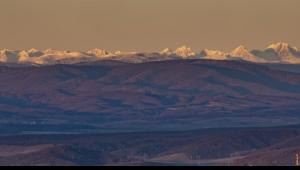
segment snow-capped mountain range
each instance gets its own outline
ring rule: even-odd
[[[211,50],[207,49],[197,52],[193,52],[191,48],[183,46],[174,50],[167,48],[160,52],[145,53],[141,52],[111,52],[101,49],[92,49],[86,52],[72,51],[62,51],[51,49],[40,51],[36,49],[22,50],[7,50],[9,49],[0,50],[0,63],[7,63],[30,64],[46,65],[59,64],[74,64],[84,62],[91,62],[101,60],[116,60],[125,62],[138,63],[152,61],[156,61],[178,59],[200,59],[223,60],[241,60],[258,63],[275,63],[296,64],[300,64],[300,52],[297,48],[285,43],[275,43],[270,45],[264,50],[254,50],[250,51],[244,46],[240,46],[230,52],[225,52],[217,50]]]

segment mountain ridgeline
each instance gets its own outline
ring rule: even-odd
[[[261,63],[300,64],[300,53],[297,48],[285,43],[275,43],[270,45],[264,50],[255,50],[249,51],[245,46],[240,46],[230,52],[224,52],[216,50],[211,50],[207,49],[197,52],[193,52],[192,49],[185,46],[179,48],[174,51],[168,48],[160,52],[123,52],[119,51],[115,52],[111,52],[101,49],[92,49],[86,52],[72,51],[61,51],[50,49],[44,51],[40,51],[36,49],[24,50],[7,50],[9,49],[0,50],[0,62],[4,63],[15,64],[53,65],[54,64],[73,64],[85,62],[93,62],[101,60],[114,60],[132,63],[140,63],[154,61],[159,61],[179,59],[200,59],[223,60],[242,60],[250,62]]]

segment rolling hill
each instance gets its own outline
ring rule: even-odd
[[[266,66],[251,63],[235,61],[193,60],[173,60],[169,61],[151,62],[136,64],[107,61],[69,65],[33,66],[12,67],[8,66],[0,66],[0,131],[8,133],[30,133],[45,132],[49,133],[62,132],[80,132],[140,131],[185,130],[203,128],[232,127],[273,126],[296,124],[300,122],[299,110],[300,86],[300,74],[271,69]]]
[[[42,135],[0,136],[0,165],[50,165],[54,166],[63,165],[115,165],[146,165],[150,166],[165,165],[173,166],[176,165],[202,166],[211,165],[272,165],[291,166],[295,165],[294,155],[300,151],[294,147],[299,145],[287,145],[283,143],[298,142],[300,131],[299,126],[289,126],[291,127],[257,128],[234,128],[206,129],[190,131],[176,132],[123,133],[105,134],[92,134]]]

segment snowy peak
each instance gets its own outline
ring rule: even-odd
[[[229,54],[218,50],[212,50],[206,49],[202,51],[201,50],[200,56],[201,54],[202,58],[206,59],[219,60],[226,60],[228,58]]]
[[[18,58],[18,53],[20,52],[16,50],[12,50],[4,49],[5,50],[1,50],[0,53],[0,62],[4,62],[11,63],[17,62]]]
[[[267,49],[272,49],[281,56],[283,57],[286,56],[290,55],[294,55],[298,53],[298,49],[295,47],[294,47],[287,43],[283,43],[279,42],[280,43],[276,43],[269,45]]]
[[[287,43],[284,43],[281,42],[272,44],[270,46],[269,45],[266,51],[271,49],[272,50],[277,54],[277,58],[281,61],[279,62],[288,63],[300,63],[300,53],[297,48],[292,46]]]
[[[26,62],[30,57],[29,53],[27,51],[23,50],[18,54],[18,61],[21,62]]]
[[[176,54],[176,55],[180,56],[184,58],[191,57],[196,55],[192,50],[192,49],[186,46],[182,46],[182,47],[177,48],[175,52]]]
[[[110,52],[104,49],[95,48],[87,51],[86,52],[74,51],[49,49],[44,51],[40,51],[34,48],[22,50],[10,50],[6,49],[0,50],[0,62],[9,63],[20,63],[41,64],[45,65],[54,64],[71,64],[83,62],[90,62],[102,60],[114,60],[137,63],[153,61],[159,61],[177,59],[191,59],[196,58],[200,59],[223,60],[241,60],[258,63],[279,63],[300,64],[300,52],[294,47],[286,43],[275,43],[268,46],[266,50],[252,50],[251,52],[243,45],[239,46],[230,52],[225,52],[217,50],[211,50],[207,49],[194,53],[190,47],[184,46],[180,47],[173,51],[172,49],[168,48],[165,49],[160,52],[123,52],[119,51],[115,52]]]
[[[34,48],[32,48],[26,51],[29,53],[35,53],[40,52],[40,51]]]
[[[6,49],[2,49],[4,50],[0,50],[0,54],[3,55],[7,55],[14,54],[18,53],[18,51]]]
[[[59,52],[51,48],[48,49],[43,52],[46,54],[56,54],[54,53]]]
[[[249,52],[249,51],[245,46],[241,45],[242,46],[239,46],[230,53],[230,56],[234,58],[239,58],[239,59],[247,61],[260,63],[265,62],[265,60],[256,56]]]
[[[52,56],[53,58],[57,57],[61,58],[74,57],[78,57],[85,56],[82,52],[72,51],[67,50],[63,51],[56,50],[52,49],[48,49],[43,52],[44,55],[42,56]]]
[[[87,50],[87,54],[96,56],[97,57],[104,57],[105,56],[112,55],[112,53],[111,53],[106,50],[102,49],[101,49],[96,48],[92,49],[88,51]]]
[[[292,49],[295,50],[297,50],[297,48],[291,46],[290,44],[286,43],[278,42],[280,43],[275,43],[268,46],[268,49],[272,49],[278,53],[282,52],[286,52]]]
[[[163,50],[159,53],[165,55],[170,55],[174,54],[174,51],[169,48],[167,48]]]
[[[1,50],[0,53],[0,62],[7,62],[6,50]]]
[[[238,57],[239,55],[239,57],[247,55],[251,55],[247,48],[245,46],[241,45],[242,46],[239,46],[232,51],[231,54],[233,56]]]

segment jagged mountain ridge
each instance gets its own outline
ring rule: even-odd
[[[225,52],[217,50],[212,50],[206,49],[199,52],[193,52],[191,48],[184,46],[178,48],[174,50],[167,48],[160,52],[112,52],[102,49],[92,49],[85,52],[75,51],[62,51],[51,49],[40,51],[36,49],[24,50],[7,50],[9,49],[0,50],[0,62],[5,63],[15,63],[48,65],[57,64],[74,64],[84,62],[91,62],[101,60],[117,60],[132,63],[140,63],[152,61],[160,61],[176,59],[199,59],[222,60],[242,60],[257,63],[272,63],[295,64],[300,64],[300,52],[297,48],[285,43],[275,43],[270,45],[264,50],[255,50],[249,51],[243,44],[230,52]]]

